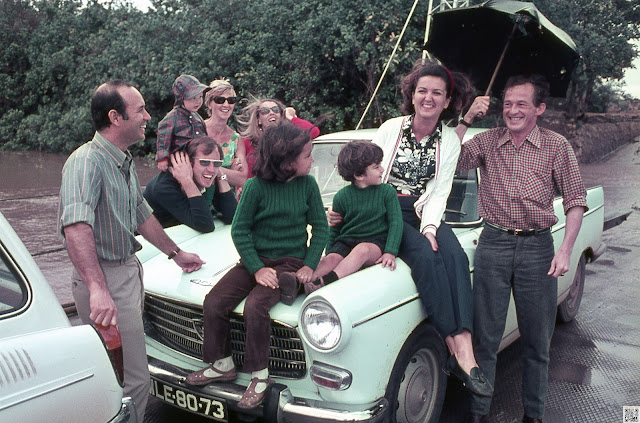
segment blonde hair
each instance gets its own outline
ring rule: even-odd
[[[209,107],[209,103],[211,102],[214,97],[221,95],[225,92],[229,90],[231,91],[231,96],[236,96],[236,94],[233,86],[228,80],[224,79],[217,79],[212,81],[209,85],[210,89],[205,94],[204,102],[206,109],[207,116],[211,116],[211,112]]]
[[[281,116],[284,120],[284,114],[285,106],[281,101],[271,98],[254,98],[247,106],[243,108],[241,113],[236,119],[240,128],[239,134],[240,133],[242,137],[250,139],[252,144],[256,144],[262,133],[262,129],[259,125],[258,119],[259,109],[262,103],[269,101],[277,104],[281,109]]]

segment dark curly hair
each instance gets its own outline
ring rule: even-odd
[[[258,152],[256,161],[251,172],[256,176],[267,181],[272,181],[285,182],[296,174],[296,170],[291,167],[291,165],[301,153],[306,144],[311,141],[309,132],[299,128],[288,122],[284,122],[274,127],[271,127],[264,131],[258,143]]]
[[[411,114],[415,113],[413,102],[413,97],[419,78],[426,76],[432,76],[441,78],[446,83],[446,96],[451,99],[448,107],[442,112],[441,119],[455,119],[461,111],[470,104],[475,89],[468,78],[464,74],[457,72],[450,72],[447,68],[440,64],[433,62],[429,62],[423,63],[421,59],[416,61],[413,67],[412,72],[404,77],[401,83],[401,87],[403,98],[402,112],[406,114]]]
[[[354,182],[356,176],[360,176],[364,174],[368,166],[381,163],[383,156],[383,150],[377,145],[370,141],[362,140],[355,140],[348,143],[343,147],[338,156],[338,160],[337,164],[338,172],[346,181]]]

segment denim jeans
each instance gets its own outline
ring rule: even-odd
[[[511,291],[515,301],[518,324],[521,336],[523,374],[522,397],[525,415],[535,418],[542,418],[544,413],[548,380],[549,349],[556,319],[557,279],[547,274],[554,255],[553,239],[550,232],[531,236],[516,236],[485,226],[480,238],[475,257],[473,296],[474,300],[474,348],[477,364],[494,386],[497,352],[504,331]],[[472,395],[471,412],[483,415],[488,414],[492,399]]]
[[[457,335],[466,329],[472,332],[473,318],[473,300],[468,259],[457,238],[450,227],[442,222],[436,233],[436,240],[438,244],[438,251],[434,252],[428,239],[418,231],[419,221],[413,208],[415,198],[399,197],[402,210],[404,223],[402,240],[398,256],[403,259],[411,269],[411,274],[427,314],[430,320],[443,339],[449,336]]]

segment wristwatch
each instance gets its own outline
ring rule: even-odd
[[[472,127],[472,123],[470,123],[464,120],[464,118],[460,118],[457,123],[466,126],[468,128]]]
[[[219,180],[224,181],[226,181],[228,179],[226,174],[222,174],[219,178]]]
[[[175,250],[174,250],[166,257],[170,260],[172,259],[181,251],[179,247],[176,246]]]

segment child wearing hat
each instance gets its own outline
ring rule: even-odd
[[[172,89],[175,96],[174,106],[160,122],[158,127],[156,160],[158,164],[158,169],[164,172],[168,169],[170,154],[193,138],[207,134],[204,119],[197,113],[203,102],[203,93],[208,87],[197,80],[193,75],[182,74],[174,81]]]

